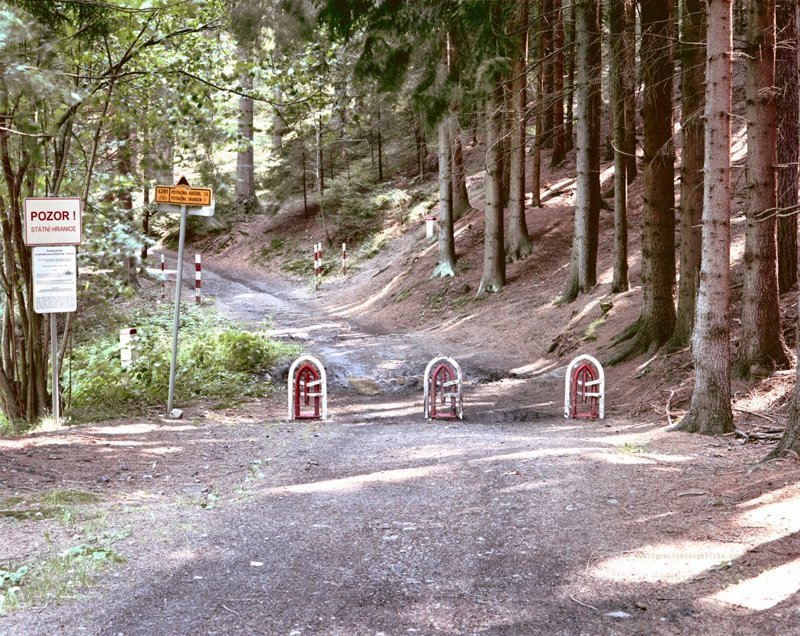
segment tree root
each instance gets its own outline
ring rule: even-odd
[[[659,330],[648,323],[644,318],[640,317],[639,319],[620,332],[612,341],[608,348],[620,347],[624,343],[628,343],[604,361],[606,365],[612,366],[631,359],[641,354],[651,355],[667,342],[667,338],[659,335]]]
[[[440,262],[434,269],[431,275],[431,279],[438,277],[454,277],[455,273],[454,266],[450,263],[444,262]]]

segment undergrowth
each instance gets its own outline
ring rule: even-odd
[[[167,401],[172,339],[173,309],[166,307],[155,313],[142,311],[130,322],[137,328],[133,363],[126,369],[121,367],[118,333],[109,333],[76,348],[73,359],[66,411],[70,420],[75,422],[107,419],[144,411]],[[184,405],[200,398],[216,398],[227,399],[263,395],[269,390],[270,382],[268,372],[276,363],[297,353],[297,348],[269,338],[266,334],[243,330],[208,308],[188,304],[182,307],[174,397]]]

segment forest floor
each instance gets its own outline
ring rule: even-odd
[[[429,280],[436,255],[418,218],[391,227],[387,250],[343,274],[329,275],[318,292],[304,280],[287,280],[275,266],[253,264],[254,249],[287,228],[310,250],[320,228],[296,211],[252,220],[218,255],[204,258],[203,289],[222,313],[243,324],[272,320],[273,336],[296,342],[323,360],[330,376],[330,421],[286,421],[286,389],[277,378],[274,395],[227,407],[205,403],[189,406],[182,421],[142,416],[0,440],[0,568],[41,563],[53,572],[49,601],[13,610],[0,619],[1,634],[331,634],[717,634],[800,633],[800,463],[793,459],[762,462],[770,445],[734,436],[707,438],[665,430],[686,406],[691,379],[688,350],[609,367],[604,421],[563,419],[564,367],[577,352],[604,356],[614,335],[637,316],[639,290],[608,298],[610,256],[603,251],[599,289],[572,306],[556,304],[569,248],[568,166],[548,184],[554,195],[527,216],[536,247],[533,257],[509,265],[509,285],[500,294],[475,300],[482,250],[479,212],[472,211],[458,223],[459,273],[455,279]],[[465,371],[465,421],[427,421],[423,418],[421,376],[426,363],[437,353],[456,357]],[[756,385],[736,385],[737,427],[755,433],[778,425],[791,375],[779,373]],[[108,564],[89,572],[96,585],[83,587],[81,559],[64,560],[71,553]],[[70,586],[58,588],[57,564]],[[634,256],[631,281],[639,279]]]

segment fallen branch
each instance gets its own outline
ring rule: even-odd
[[[767,434],[772,433],[781,433],[785,432],[786,428],[782,426],[770,427],[764,427],[758,426],[761,430],[758,432]]]
[[[780,440],[783,435],[783,431],[775,432],[745,432],[739,429],[735,429],[735,434],[740,437],[746,440],[744,441],[755,440]]]
[[[599,609],[591,605],[584,603],[581,601],[577,599],[572,595],[570,595],[571,600],[584,607],[595,611],[599,611]]]
[[[224,604],[222,604],[222,608],[229,612],[237,617],[248,630],[250,633],[255,633],[254,629],[245,621],[239,613],[229,608]]]
[[[755,432],[753,433],[749,433],[749,435],[752,439],[763,440],[779,440],[783,437],[783,433],[769,433]]]
[[[774,424],[778,421],[776,419],[761,413],[757,412],[751,411],[737,407],[733,407],[733,410],[743,413],[755,416],[761,418]]]

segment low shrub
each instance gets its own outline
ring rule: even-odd
[[[134,362],[126,369],[121,368],[118,335],[111,334],[75,349],[71,385],[71,398],[68,402],[67,415],[76,422],[117,417],[166,403],[167,398],[171,355],[173,314],[171,307],[155,314],[142,314],[133,322],[137,327]],[[176,370],[175,399],[185,405],[199,398],[226,398],[262,395],[269,389],[268,371],[278,362],[297,353],[297,348],[269,338],[266,333],[246,331],[225,320],[209,308],[186,305],[182,309]]]

